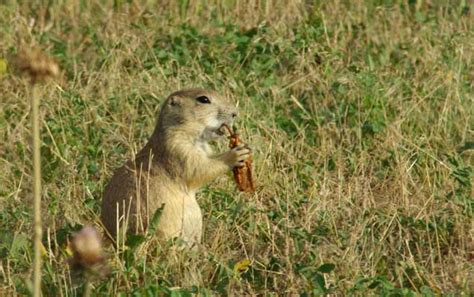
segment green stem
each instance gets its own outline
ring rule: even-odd
[[[85,282],[84,287],[85,285],[84,290],[83,297],[89,297],[91,293],[91,285],[89,280],[87,279]]]

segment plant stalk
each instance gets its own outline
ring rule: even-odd
[[[91,285],[89,279],[86,279],[84,286],[84,290],[83,297],[90,297],[91,295]]]
[[[33,187],[34,209],[34,257],[33,286],[34,284],[33,296],[37,297],[41,296],[41,242],[42,234],[41,211],[41,173],[40,150],[39,104],[38,87],[33,83],[31,96],[32,118],[33,144]]]

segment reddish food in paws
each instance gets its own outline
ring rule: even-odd
[[[245,192],[255,192],[255,187],[252,175],[252,157],[250,156],[245,162],[243,167],[234,167],[233,170],[234,179],[236,183],[239,190]],[[224,124],[223,126],[227,129],[230,134],[229,140],[230,140],[229,144],[229,148],[233,148],[237,146],[243,142],[239,139],[239,134],[235,133],[230,127]]]

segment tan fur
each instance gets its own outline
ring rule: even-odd
[[[117,227],[124,226],[126,230],[136,233],[141,233],[145,231],[151,217],[160,206],[164,205],[157,233],[160,238],[166,239],[180,237],[190,244],[200,242],[202,231],[202,218],[200,208],[196,201],[195,195],[199,188],[236,166],[242,166],[244,161],[249,157],[250,151],[243,145],[217,155],[213,154],[208,142],[221,136],[218,132],[223,123],[230,125],[237,114],[236,108],[226,99],[213,92],[200,89],[189,89],[176,92],[170,95],[163,104],[154,132],[146,145],[136,156],[135,160],[128,161],[124,166],[118,169],[105,189],[102,205],[102,222],[113,237],[117,235]],[[212,103],[201,103],[196,99],[201,96],[206,96]]]

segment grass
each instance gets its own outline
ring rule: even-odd
[[[473,294],[474,206],[472,184],[474,46],[473,5],[468,1],[381,1],[305,1],[280,2],[266,0],[250,6],[249,1],[179,1],[166,3],[93,0],[68,3],[31,4],[8,1],[0,7],[0,54],[7,58],[22,43],[39,45],[57,59],[63,70],[62,80],[41,88],[43,215],[43,294],[47,296],[81,296],[86,288],[80,275],[75,275],[66,264],[68,236],[86,224],[99,225],[101,194],[114,169],[133,156],[150,135],[161,102],[169,93],[187,86],[211,87],[239,102],[239,126],[253,150],[258,190],[254,196],[238,193],[230,178],[222,177],[204,189],[198,197],[206,220],[202,251],[178,251],[172,243],[158,244],[153,239],[143,242],[130,240],[126,249],[115,251],[110,248],[109,275],[91,282],[92,295],[151,296],[159,294],[185,296],[197,291],[200,295],[343,295],[424,296]],[[32,290],[33,233],[32,174],[28,98],[23,81],[9,71],[0,78],[0,133],[2,137],[0,165],[0,295],[30,294]]]

